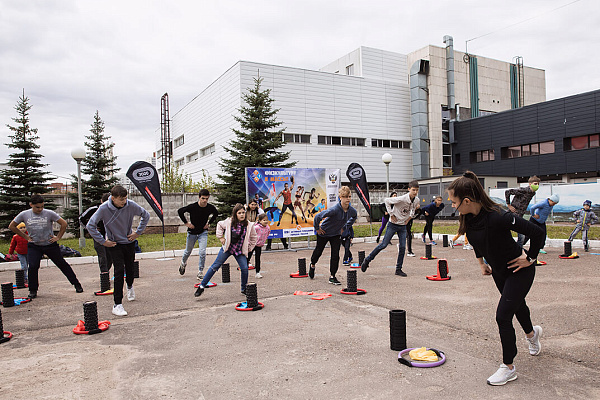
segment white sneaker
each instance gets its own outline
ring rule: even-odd
[[[199,271],[197,275],[197,280],[203,280],[204,276],[203,272],[201,271]]]
[[[453,240],[450,239],[449,242],[449,247],[453,248],[454,247],[454,243]]]
[[[127,314],[122,305],[123,304],[115,304],[113,307],[112,314],[116,315],[117,316],[126,316]]]
[[[491,376],[487,379],[487,383],[494,386],[505,385],[507,382],[512,381],[517,379],[516,368],[514,365],[512,370],[508,368],[505,364],[501,364],[499,369]]]
[[[533,328],[534,332],[534,336],[531,338],[527,338],[527,340],[529,347],[529,351],[530,355],[534,356],[538,355],[541,351],[541,347],[540,340],[543,331],[541,326],[534,326]]]
[[[128,301],[134,301],[135,299],[135,292],[133,286],[132,287],[127,289],[127,297]]]
[[[465,244],[463,247],[464,250],[473,250],[473,247],[469,244]]]
[[[180,275],[184,275],[185,273],[187,263],[182,260],[179,267],[179,271]]]
[[[415,257],[415,254],[411,252],[410,252],[406,254],[408,255],[406,256],[411,257]]]
[[[256,273],[255,277],[260,279],[260,278],[264,277],[259,273]]]

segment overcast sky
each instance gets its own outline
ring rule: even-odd
[[[522,55],[525,65],[546,69],[547,100],[599,89],[600,0],[464,1],[422,0],[418,2],[349,0],[332,2],[323,0],[181,1],[126,0],[84,1],[54,0],[0,0],[0,136],[7,144],[9,131],[5,124],[14,125],[15,106],[24,88],[31,105],[30,126],[38,129],[40,149],[49,172],[64,177],[77,170],[69,152],[75,147],[82,146],[97,109],[106,126],[105,132],[115,143],[115,154],[122,174],[132,162],[149,157],[154,149],[154,135],[160,124],[160,98],[167,91],[169,95],[171,116],[177,112],[237,61],[244,60],[316,70],[362,45],[405,54],[430,44],[443,46],[443,35],[453,35],[456,50],[465,51],[465,41],[479,37],[468,44],[469,53],[506,61]],[[5,145],[0,145],[0,162],[5,162],[10,151]]]

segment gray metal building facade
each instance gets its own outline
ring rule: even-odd
[[[556,180],[569,181],[574,179],[599,177],[600,167],[600,90],[589,92],[532,105],[491,115],[453,123],[453,141],[454,173],[459,174],[472,169],[477,175],[516,176],[521,181],[532,175],[536,174],[544,180]]]

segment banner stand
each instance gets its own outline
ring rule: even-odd
[[[160,261],[170,261],[175,259],[171,257],[166,257],[165,237],[164,222],[164,221],[162,221],[162,230],[163,248],[163,258],[159,258],[155,260]]]

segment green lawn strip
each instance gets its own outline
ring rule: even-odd
[[[143,252],[163,251],[163,241],[162,234],[141,235],[138,239],[139,244]],[[571,224],[553,224],[549,223],[547,226],[547,233],[549,238],[558,238],[567,239],[575,226]],[[185,248],[186,237],[186,233],[171,233],[165,235],[165,250],[179,250]],[[95,256],[96,253],[93,247],[93,240],[89,238],[86,239],[86,247],[80,250],[77,237],[76,238],[63,239],[58,243],[74,249],[80,251],[83,256]],[[440,234],[447,234],[453,237],[458,231],[458,222],[452,221],[435,221],[432,232]],[[354,225],[355,237],[362,237],[371,236],[371,231],[375,237],[378,233],[380,222],[372,223],[372,231],[370,224]],[[594,226],[589,229],[588,238],[591,240],[600,240],[600,227]],[[213,231],[210,231],[208,241],[208,247],[219,247],[220,243]],[[413,233],[422,233],[425,223],[421,221],[415,221],[412,229]],[[10,241],[0,241],[0,252],[4,254],[8,253]],[[306,241],[306,237],[291,238],[292,242]],[[316,237],[311,235],[310,240],[315,241]],[[581,232],[577,238],[581,240]],[[515,238],[517,233],[512,233]]]

